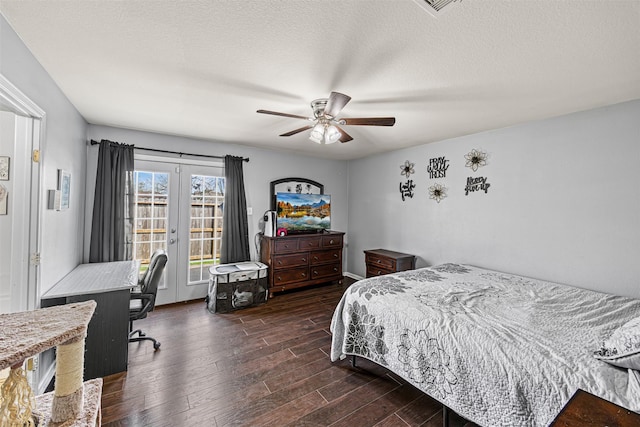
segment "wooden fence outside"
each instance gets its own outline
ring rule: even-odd
[[[148,263],[151,255],[156,249],[166,248],[167,220],[167,201],[157,197],[153,200],[138,200],[135,207],[136,211],[134,228],[135,258],[144,263]],[[219,257],[222,231],[222,200],[217,203],[199,202],[191,204],[190,245],[190,260],[211,260],[214,256]]]

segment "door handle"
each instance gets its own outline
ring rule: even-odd
[[[169,241],[170,244],[174,244],[176,241],[177,240],[173,238],[172,237]]]

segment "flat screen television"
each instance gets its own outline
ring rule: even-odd
[[[286,230],[286,234],[317,233],[330,229],[331,221],[331,195],[323,194],[278,193],[276,193],[276,226],[277,230]]]

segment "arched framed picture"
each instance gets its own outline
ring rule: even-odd
[[[276,193],[319,194],[324,194],[324,185],[316,181],[304,178],[297,178],[294,177],[290,178],[284,178],[270,182],[271,210],[275,210],[276,206]]]

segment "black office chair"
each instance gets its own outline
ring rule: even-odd
[[[129,342],[133,342],[145,340],[149,340],[153,342],[154,349],[157,350],[161,344],[153,338],[148,336],[140,329],[133,331],[133,321],[146,318],[148,313],[154,309],[156,296],[159,282],[168,259],[165,251],[161,249],[154,251],[147,270],[143,276],[139,281],[139,289],[134,289],[131,294],[129,317]]]

